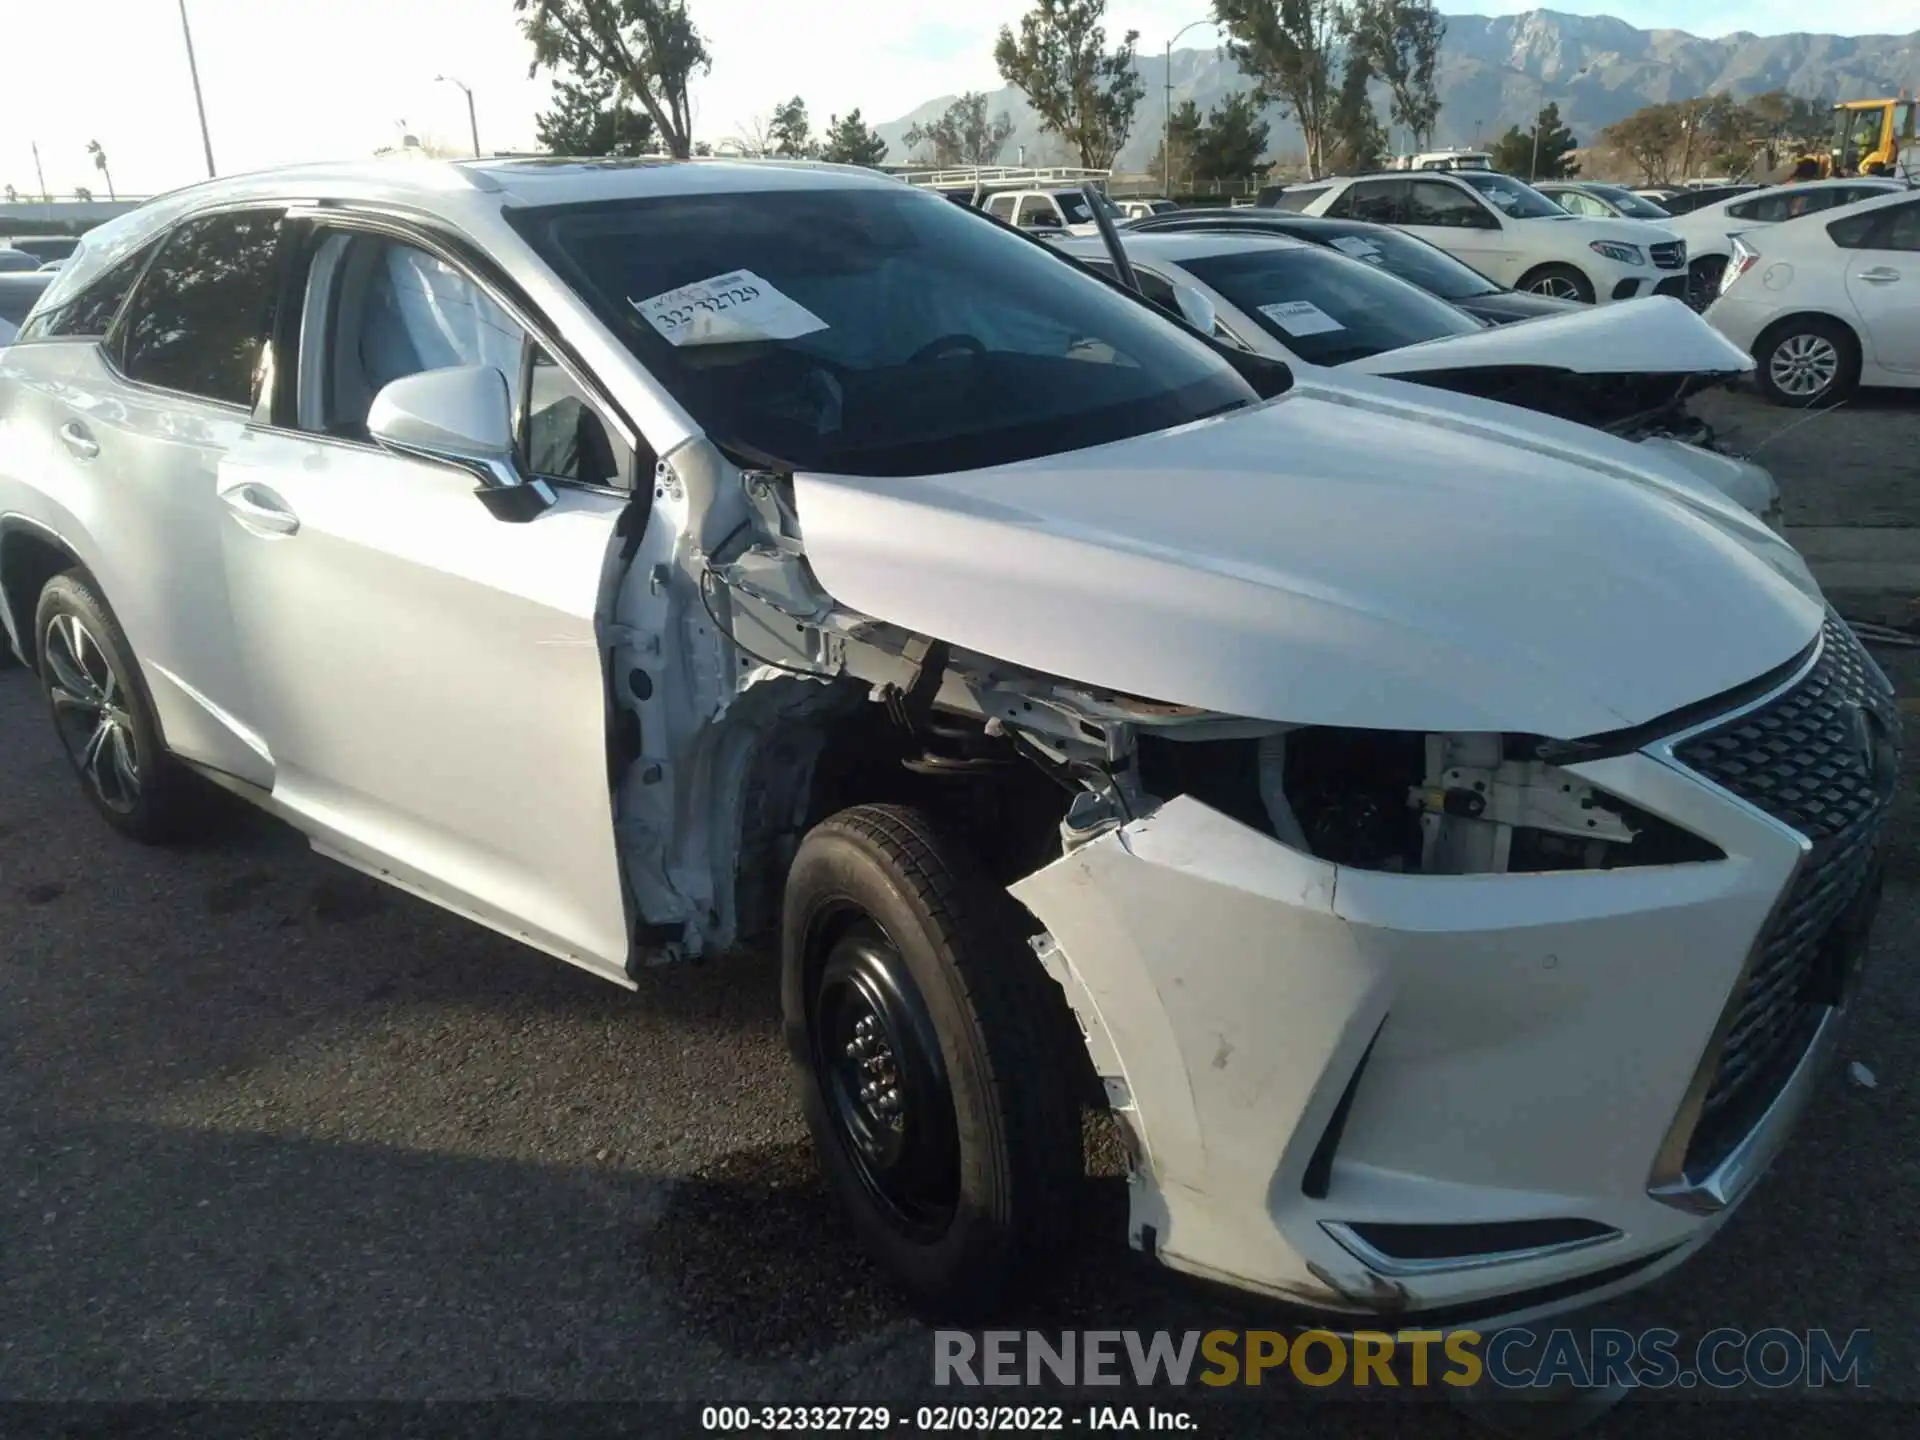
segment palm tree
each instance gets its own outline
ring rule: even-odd
[[[115,196],[106,154],[99,140],[90,140],[87,146],[88,153],[92,156],[95,167],[103,176],[109,193],[109,200],[115,200]]]

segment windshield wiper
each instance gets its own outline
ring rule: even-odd
[[[1194,417],[1195,420],[1202,420],[1247,407],[1251,402],[1242,398],[1237,398],[1206,410]]]

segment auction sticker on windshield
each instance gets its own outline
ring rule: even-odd
[[[1330,241],[1333,247],[1352,257],[1371,262],[1379,262],[1383,256],[1379,246],[1363,237],[1353,236],[1339,236]]]
[[[1345,328],[1342,324],[1308,301],[1290,301],[1258,306],[1260,313],[1277,324],[1291,336],[1307,336],[1341,330]]]
[[[736,270],[630,303],[653,328],[675,346],[792,339],[827,328],[827,323],[750,270]]]

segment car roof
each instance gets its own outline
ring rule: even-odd
[[[1123,230],[1119,234],[1130,257],[1161,260],[1177,264],[1188,259],[1275,249],[1318,249],[1283,235],[1261,231],[1253,234],[1233,233],[1224,230],[1208,232],[1138,232]],[[1092,237],[1059,243],[1056,247],[1079,258],[1105,259],[1108,255],[1101,240]]]
[[[901,181],[866,168],[805,161],[712,159],[678,160],[662,157],[596,158],[499,156],[480,160],[444,161],[407,157],[281,167],[207,180],[161,195],[89,232],[71,263],[58,276],[59,299],[76,292],[99,273],[184,216],[202,210],[238,204],[333,200],[404,207],[460,228],[497,218],[503,209],[683,195],[906,186]]]

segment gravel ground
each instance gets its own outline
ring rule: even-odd
[[[1790,527],[1835,526],[1920,527],[1920,391],[1863,391],[1840,408],[1808,414],[1770,405],[1749,389],[1714,391],[1689,402],[1735,452],[1745,454],[1772,469],[1781,485],[1786,524]]]
[[[147,851],[113,838],[74,794],[28,674],[0,676],[0,1399],[491,1399],[855,1402],[925,1393],[931,1344],[850,1243],[818,1177],[788,1091],[772,966],[754,957],[657,972],[632,996],[317,859],[275,822],[237,812],[217,840],[183,851]],[[1872,967],[1843,1049],[1878,1077],[1872,1090],[1830,1076],[1816,1112],[1769,1182],[1702,1256],[1617,1311],[1693,1334],[1720,1325],[1873,1330],[1875,1395],[1920,1400],[1920,1122],[1920,995],[1909,981],[1920,946],[1920,822],[1910,788]],[[1090,1197],[1095,1235],[1025,1325],[1202,1328],[1249,1321],[1142,1274],[1116,1242],[1125,1199],[1101,1180]],[[1466,1434],[1452,1407],[1317,1405],[1306,1392],[1269,1390],[1264,1401],[1183,1396],[1209,1432]],[[1704,1433],[1703,1421],[1675,1404],[1648,1399],[1610,1418],[1601,1434]],[[239,1419],[217,1411],[195,1429],[254,1434],[317,1427],[331,1411]],[[1886,654],[1905,695],[1920,698],[1920,650]],[[1849,1432],[1874,1431],[1898,1411],[1845,1405]],[[1770,1430],[1798,1411],[1723,1405]],[[1920,700],[1909,699],[1910,760],[1920,769]],[[479,1430],[483,1412],[438,1412],[455,1430]]]

